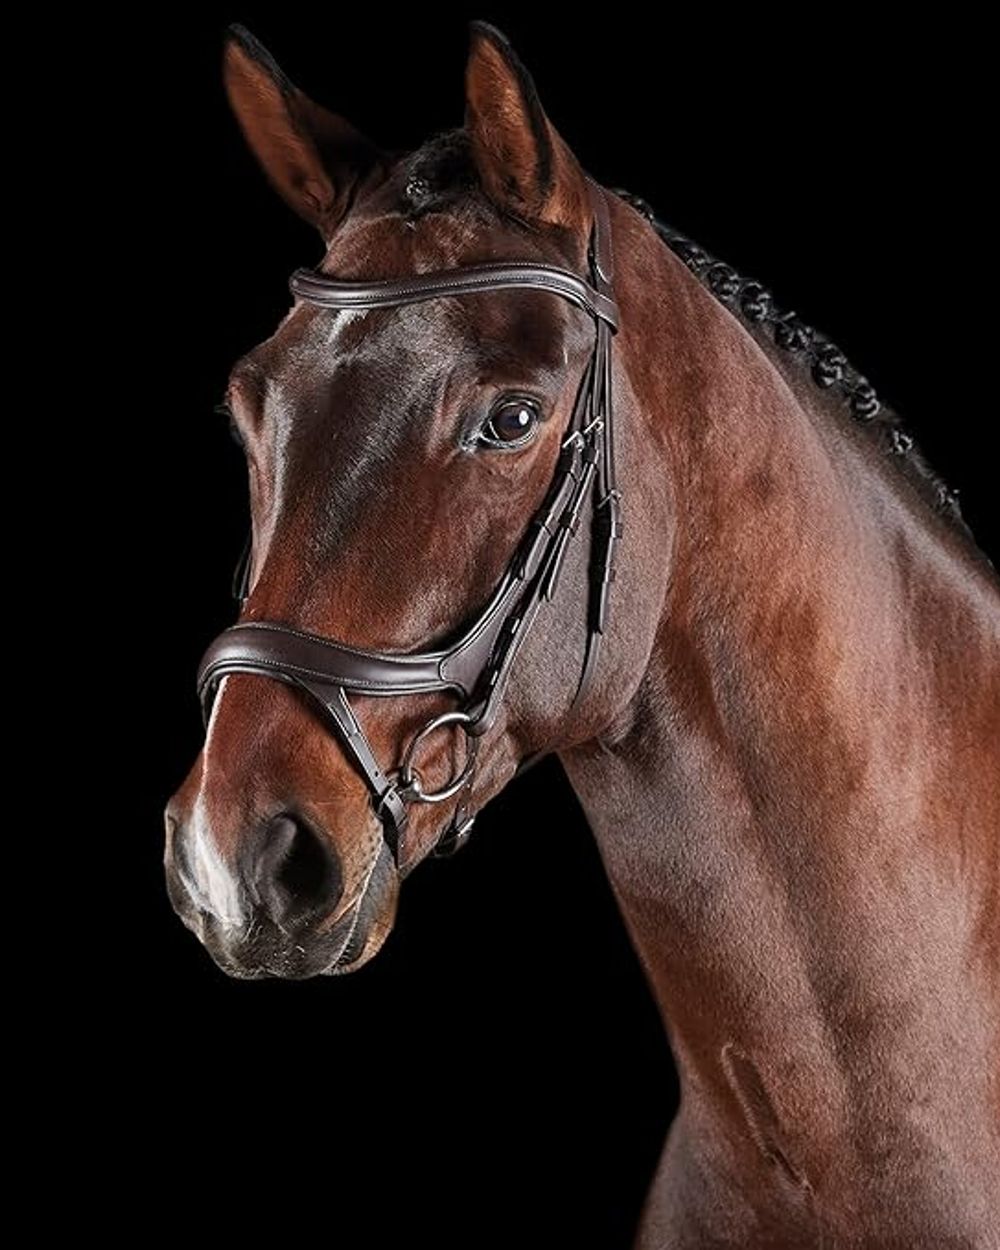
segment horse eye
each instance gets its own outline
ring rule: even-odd
[[[512,448],[526,444],[534,435],[539,418],[538,407],[534,401],[520,397],[514,398],[508,397],[495,404],[479,435],[479,442],[488,447]]]

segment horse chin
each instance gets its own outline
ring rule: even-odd
[[[360,925],[344,952],[328,967],[322,971],[320,975],[329,976],[343,975],[357,970],[379,953],[391,930],[393,916],[386,918],[381,917],[362,932]]]

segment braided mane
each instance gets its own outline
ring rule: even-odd
[[[765,285],[741,275],[679,231],[658,219],[646,201],[622,189],[613,192],[646,218],[662,240],[728,309],[753,325],[769,329],[778,347],[802,363],[818,388],[839,392],[855,422],[863,427],[935,511],[946,518],[974,544],[974,538],[962,516],[958,496],[931,467],[900,417],[881,402],[870,382],[850,364],[840,347],[792,311],[781,308]],[[434,136],[408,158],[403,211],[415,218],[474,188],[478,183],[464,130],[458,129]]]
[[[880,401],[871,383],[850,364],[841,350],[818,330],[804,322],[795,312],[782,309],[762,283],[743,277],[679,231],[657,219],[649,205],[639,197],[617,188],[614,193],[635,209],[652,225],[661,239],[729,310],[751,323],[769,328],[778,347],[798,358],[809,371],[817,388],[838,390],[856,422],[867,429],[884,452],[892,458],[920,495],[970,539],[972,534],[962,516],[957,491],[949,487],[925,460],[912,434],[906,430],[900,417]]]

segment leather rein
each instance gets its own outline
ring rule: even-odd
[[[299,269],[289,281],[296,298],[332,310],[394,308],[430,300],[513,288],[552,292],[591,316],[596,332],[550,486],[487,605],[456,642],[440,649],[410,654],[361,650],[326,637],[270,621],[243,622],[226,629],[211,643],[198,668],[198,691],[207,720],[222,678],[235,673],[263,675],[300,689],[339,740],[368,787],[389,848],[398,864],[411,803],[434,804],[458,797],[455,814],[436,850],[445,854],[465,844],[475,816],[468,811],[479,741],[493,725],[514,660],[544,603],[554,597],[567,549],[578,530],[589,495],[592,509],[586,653],[572,706],[583,698],[591,682],[607,617],[610,584],[614,577],[614,549],[620,533],[620,497],[616,488],[611,380],[611,337],[619,325],[614,294],[609,215],[604,192],[588,180],[594,213],[589,252],[589,280],[557,267],[518,260],[437,271],[395,280],[340,281],[318,272]],[[349,694],[386,697],[444,691],[456,698],[458,707],[433,717],[410,739],[395,770],[384,772],[351,705]],[[425,789],[415,763],[423,745],[439,728],[459,728],[465,735],[465,761],[446,783],[433,791]],[[243,601],[249,589],[249,549],[239,596]]]

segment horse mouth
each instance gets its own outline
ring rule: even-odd
[[[320,973],[325,976],[342,975],[359,967],[373,957],[382,946],[392,926],[398,889],[398,879],[387,844],[383,842],[370,875],[357,901],[347,914],[339,920],[335,929],[348,920],[346,937],[336,956]]]
[[[287,934],[269,926],[253,925],[236,935],[219,925],[212,917],[182,918],[187,926],[198,936],[219,968],[229,976],[241,980],[271,979],[302,980],[318,976],[342,975],[363,965],[378,952],[392,928],[398,889],[398,879],[387,847],[383,844],[374,862],[366,883],[354,903],[326,930]]]

